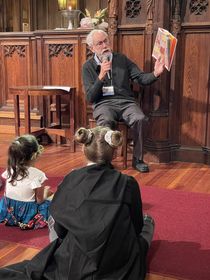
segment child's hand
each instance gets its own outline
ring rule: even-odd
[[[54,194],[52,190],[51,192],[50,186],[45,186],[44,189],[44,199],[46,199],[52,195]]]

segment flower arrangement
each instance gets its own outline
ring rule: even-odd
[[[81,13],[84,15],[84,18],[81,19],[80,24],[81,28],[98,28],[106,30],[108,28],[108,24],[105,20],[108,14],[108,8],[107,8],[100,10],[96,11],[96,12],[92,18],[91,15],[87,8],[86,10],[85,8],[85,13]]]
[[[92,20],[93,25],[96,26],[102,23],[103,21],[104,23],[104,21],[107,16],[107,12],[108,8],[104,8],[104,9],[101,10],[101,9],[97,11],[96,12],[92,18],[90,13],[86,8],[85,11],[85,16],[91,18]]]

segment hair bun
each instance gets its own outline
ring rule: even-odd
[[[90,129],[88,129],[81,127],[83,128],[78,129],[75,134],[75,140],[79,143],[85,144],[89,144],[92,141],[93,133]]]
[[[117,131],[109,130],[105,133],[104,138],[105,140],[111,147],[116,148],[122,144],[122,135],[120,131]]]

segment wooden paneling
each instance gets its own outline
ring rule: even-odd
[[[209,46],[210,38],[210,34],[202,33],[187,33],[185,36],[185,40],[184,45],[185,51],[183,57],[184,64],[183,65],[183,87],[181,90],[183,93],[182,97],[181,112],[181,132],[181,145],[196,146],[206,146],[207,111],[208,113],[207,106],[209,92],[208,91],[209,74],[208,70],[210,66],[210,50]]]
[[[43,80],[46,85],[59,85],[77,87],[78,89],[78,77],[76,69],[78,69],[78,38],[73,37],[69,36],[65,38],[61,37],[62,38],[50,38],[44,37],[42,42],[43,46],[42,50],[43,52]],[[83,117],[78,115],[78,110],[76,110],[77,113],[75,122],[78,123],[80,122],[79,118]],[[63,97],[61,102],[64,104],[68,104],[68,98]],[[78,91],[76,97],[76,108],[78,108]],[[66,112],[66,118],[62,121],[67,122],[68,116],[69,112]],[[56,101],[52,100],[53,104]]]
[[[138,32],[139,33],[130,34],[127,32],[121,32],[119,35],[119,51],[125,54],[129,58],[137,64],[142,70],[144,67],[144,37],[142,33]]]
[[[125,26],[126,25],[138,25],[144,23],[145,23],[147,15],[147,1],[131,1],[121,0],[123,1],[118,1],[119,5],[119,12],[121,15],[119,19],[119,25]]]
[[[210,113],[209,100],[210,62],[210,51],[209,47],[210,35],[210,9],[206,2],[186,1],[181,2],[181,29],[178,44],[179,56],[180,60],[176,68],[176,73],[180,72],[180,82],[178,87],[178,80],[176,87],[178,91],[178,97],[172,107],[173,110],[178,112],[175,123],[177,131],[177,136],[172,139],[181,147],[175,151],[175,159],[181,160],[201,162],[205,162],[209,164],[210,160],[210,134],[209,111]],[[175,106],[179,108],[176,111]]]
[[[197,26],[200,22],[201,24],[205,23],[208,24],[209,22],[210,16],[209,1],[198,1],[186,0],[184,1],[180,1],[181,9],[181,18],[182,22],[189,23],[193,24],[194,22]]]
[[[158,27],[166,28],[173,33],[178,39],[177,49],[173,64],[170,72],[165,71],[156,83],[149,87],[142,87],[143,94],[143,108],[145,113],[150,117],[150,121],[145,129],[145,145],[147,158],[153,161],[166,162],[173,159],[176,160],[206,162],[210,161],[209,145],[210,141],[209,92],[210,70],[210,50],[209,46],[210,38],[210,8],[205,2],[189,1],[191,0],[181,1],[177,0],[173,1],[123,1],[120,8],[118,0],[110,0],[110,7],[118,7],[114,13],[110,11],[110,33],[112,37],[113,47],[116,50],[124,53],[135,62],[139,67],[147,72],[153,71],[154,61],[151,56],[155,38]],[[133,18],[127,11],[133,6]]]
[[[13,102],[9,94],[9,88],[13,86],[34,85],[55,85],[76,87],[76,98],[75,102],[76,110],[76,125],[79,126],[86,123],[86,102],[82,87],[81,74],[82,65],[86,61],[87,53],[85,39],[87,31],[76,32],[74,30],[70,31],[65,31],[61,32],[57,31],[50,31],[27,33],[10,33],[6,36],[8,34],[2,33],[0,40],[1,69],[0,74],[2,86],[1,91],[1,103],[0,105],[3,110],[13,110]],[[34,98],[31,108],[39,112],[39,105],[42,101]],[[62,101],[63,104],[67,104],[64,108],[68,108],[68,101],[65,97]],[[64,123],[66,118],[67,120],[68,111],[66,111],[66,117],[64,117]]]
[[[11,106],[11,97],[9,93],[9,87],[16,85],[23,85],[31,83],[31,75],[32,71],[31,67],[32,63],[31,64],[32,53],[30,37],[28,36],[26,37],[9,39],[1,40],[0,45],[1,49],[1,59],[2,63],[1,74],[2,79],[4,82],[2,89],[2,94],[3,98],[2,101],[1,106]]]
[[[79,113],[81,113],[81,108],[82,108],[84,116],[84,118],[82,123],[85,127],[86,126],[88,125],[88,121],[92,116],[92,107],[86,100],[86,93],[85,93],[82,81],[82,76],[81,78],[82,72],[82,66],[84,62],[92,55],[91,51],[89,49],[86,44],[86,37],[82,36],[81,39],[80,54],[79,52],[80,61],[83,62],[83,63],[80,63],[79,68],[79,94],[78,103],[80,104],[79,109],[80,107]]]
[[[68,86],[73,86],[77,88],[76,93],[76,99],[75,103],[76,107],[76,118],[75,122],[78,126],[84,124],[86,121],[86,110],[85,97],[82,88],[81,75],[81,71],[82,65],[86,60],[86,51],[85,53],[86,44],[84,42],[85,35],[71,34],[58,36],[58,33],[50,36],[46,35],[42,37],[41,42],[41,49],[38,51],[41,51],[43,60],[39,65],[43,69],[42,81],[46,84],[50,84]],[[85,108],[82,111],[81,108]]]

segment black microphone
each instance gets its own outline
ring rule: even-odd
[[[107,61],[109,62],[111,59],[111,54],[110,53],[108,54],[104,54],[101,59],[102,62]],[[108,78],[110,81],[111,77],[111,71],[110,69],[107,73]]]

